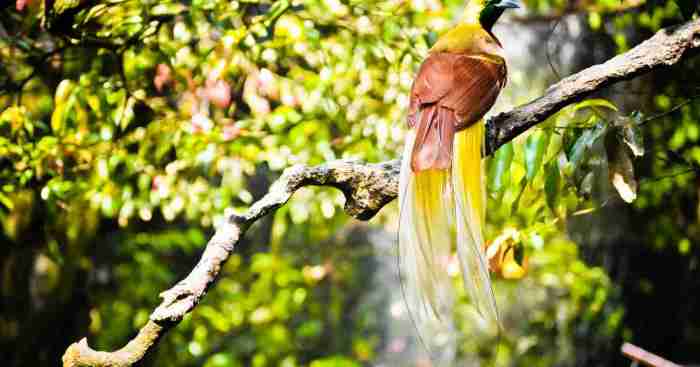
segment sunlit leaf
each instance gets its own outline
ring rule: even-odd
[[[611,182],[620,196],[625,202],[630,203],[636,199],[637,195],[637,184],[634,173],[634,167],[628,151],[626,145],[621,144],[615,139],[610,139],[607,143],[606,149],[608,153],[608,159],[609,177]]]
[[[12,210],[14,207],[14,205],[10,198],[1,192],[0,193],[0,204],[6,209]]]
[[[527,260],[524,253],[524,249],[520,244],[515,244],[504,252],[500,274],[505,279],[515,280],[523,278],[527,272]]]
[[[51,129],[59,135],[62,130],[67,117],[66,114],[69,109],[69,102],[72,94],[75,89],[75,84],[70,80],[66,79],[61,81],[56,89],[54,101],[54,111],[51,117]]]
[[[588,171],[590,172],[586,172],[584,176],[579,185],[579,189],[580,193],[589,196],[593,193],[594,187],[594,180],[596,179],[596,175],[594,171]]]
[[[588,99],[575,105],[573,110],[575,111],[586,108],[601,107],[609,109],[614,111],[618,111],[618,108],[611,102],[605,99],[599,98],[594,99]]]
[[[499,193],[510,183],[510,168],[514,154],[512,143],[507,143],[497,150],[490,162],[488,178],[489,186],[488,185],[490,192]]]
[[[151,13],[158,16],[167,15],[176,15],[183,12],[187,10],[186,6],[182,4],[178,3],[167,3],[163,4],[161,3],[151,8]]]
[[[64,259],[64,255],[61,250],[59,243],[55,240],[51,241],[50,241],[47,247],[47,251],[49,258],[54,261],[59,265],[63,265],[65,261]]]
[[[528,180],[524,177],[525,178],[521,179],[519,184],[516,198],[513,202],[511,206],[511,210],[512,212],[516,212],[520,203],[520,201],[527,186]]]
[[[534,178],[541,166],[549,141],[550,134],[546,131],[538,130],[528,136],[526,140],[524,149],[527,178],[530,182]]]

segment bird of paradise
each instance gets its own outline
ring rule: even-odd
[[[490,281],[488,263],[485,259],[482,229],[484,223],[486,203],[482,158],[484,131],[483,116],[494,104],[507,79],[507,71],[503,47],[492,31],[492,27],[506,9],[519,7],[517,0],[471,0],[466,7],[460,23],[439,38],[422,64],[412,86],[408,118],[409,131],[407,135],[401,170],[399,199],[400,211],[399,252],[399,268],[405,300],[410,314],[424,343],[428,347],[430,335],[445,325],[445,320],[449,319],[454,294],[447,271],[452,249],[456,247],[464,283],[472,302],[481,315],[498,324],[498,312]]]

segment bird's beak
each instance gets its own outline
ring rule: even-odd
[[[516,0],[502,0],[494,6],[505,9],[512,8],[518,8],[522,7],[520,1]]]

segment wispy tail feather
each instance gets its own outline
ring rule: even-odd
[[[479,122],[455,135],[453,160],[451,169],[432,169],[415,172],[411,169],[411,156],[415,139],[415,131],[410,131],[404,152],[400,179],[399,266],[402,288],[407,308],[422,341],[431,354],[436,350],[435,335],[441,333],[450,333],[452,328],[451,316],[454,292],[447,271],[453,243],[455,243],[465,286],[474,305],[482,316],[498,325],[499,319],[483,248],[482,226],[484,222],[485,202],[481,155],[483,132],[483,122]]]
[[[454,210],[452,206],[449,170],[426,170],[415,173],[410,168],[412,146],[415,139],[411,132],[404,153],[400,181],[399,271],[406,305],[422,341],[431,353],[440,345],[434,343],[436,334],[449,331],[452,327],[451,314],[453,299],[452,287],[447,271],[453,241],[450,228],[450,213]]]
[[[487,260],[484,253],[484,243],[482,228],[485,218],[486,201],[485,196],[485,187],[481,154],[484,128],[483,121],[479,121],[455,135],[454,157],[452,169],[452,185],[454,192],[456,215],[457,251],[460,262],[464,283],[473,303],[481,315],[490,321],[499,324],[499,317],[495,298],[492,290]]]

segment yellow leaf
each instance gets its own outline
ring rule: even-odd
[[[512,249],[507,252],[503,261],[501,272],[501,276],[505,279],[509,279],[513,280],[520,279],[524,277],[527,271],[527,257],[524,257],[523,261],[523,265],[518,264],[514,257],[515,251],[516,250]]]
[[[75,87],[75,86],[71,80],[66,79],[60,82],[56,90],[54,102],[56,106],[64,104],[70,96]]]
[[[66,106],[70,97],[75,89],[75,84],[70,80],[66,79],[61,81],[56,89],[54,101],[54,110],[51,117],[51,127],[54,132],[58,133],[62,130],[65,119],[65,115],[67,111],[67,107]]]
[[[56,133],[60,132],[63,126],[65,105],[63,104],[56,106],[56,107],[53,112],[51,118],[51,127],[55,134]]]

